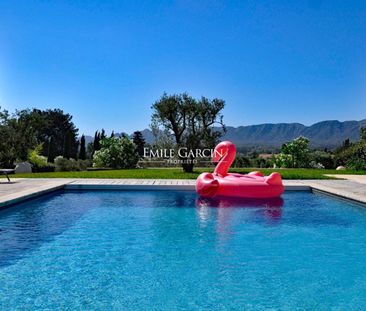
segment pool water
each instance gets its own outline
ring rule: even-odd
[[[213,310],[366,310],[366,208],[310,192],[295,192],[285,193],[282,200],[266,201],[199,200],[194,192],[154,191],[86,191],[82,192],[62,192],[40,198],[0,211],[0,310]]]

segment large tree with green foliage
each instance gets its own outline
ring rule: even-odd
[[[136,152],[136,147],[134,143],[127,137],[115,138],[117,137],[109,137],[101,140],[101,149],[95,152],[93,158],[93,165],[96,167],[104,167],[128,169],[129,168],[135,168],[138,162],[139,158]]]
[[[34,129],[19,121],[16,114],[10,115],[8,111],[0,109],[0,167],[13,167],[15,161],[19,159],[20,160],[26,160],[28,156],[28,150],[36,146],[37,142],[36,135]]]
[[[301,136],[290,142],[282,145],[280,154],[274,157],[274,161],[277,167],[296,168],[305,168],[309,166],[309,147],[308,149],[309,141],[307,138]]]
[[[70,157],[75,158],[77,157],[77,150],[78,140],[77,138],[78,130],[72,121],[72,116],[59,109],[50,109],[44,110],[34,109],[30,110],[28,109],[17,112],[19,122],[33,129],[36,135],[37,143],[44,143],[42,154],[48,156],[48,146],[51,137],[53,137],[55,146],[55,155],[61,155],[65,153],[65,140],[69,141],[67,148],[70,148]]]
[[[153,112],[152,119],[152,127],[159,128],[166,131],[172,135],[178,148],[183,147],[194,150],[194,149],[213,148],[225,129],[221,112],[225,104],[224,100],[216,98],[212,100],[202,97],[199,99],[195,99],[186,93],[169,95],[164,93],[161,98],[152,105]],[[194,158],[190,156],[188,159],[182,158],[185,163],[181,164],[185,172],[192,172],[194,166],[193,162]],[[221,131],[213,127],[215,126],[221,127]]]
[[[77,134],[78,130],[72,121],[72,116],[59,109],[48,110],[30,109],[18,111],[11,115],[6,111],[0,111],[0,165],[5,166],[12,166],[16,160],[26,160],[28,156],[28,150],[34,148],[41,143],[43,147],[41,154],[52,159],[56,155],[64,154],[65,140],[65,136],[68,132],[70,144],[70,157],[76,157],[77,151]],[[53,145],[50,149],[51,138]],[[53,154],[49,156],[51,149]]]

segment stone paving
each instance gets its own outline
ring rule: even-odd
[[[348,174],[340,175],[334,175],[328,174],[325,176],[330,176],[330,177],[346,179],[352,181],[364,184],[366,184],[366,175],[346,175]]]
[[[16,203],[51,191],[64,188],[67,181],[62,179],[46,179],[48,180],[40,179],[16,179],[12,178],[10,183],[5,180],[7,179],[0,179],[0,207],[7,205]]]
[[[165,189],[176,190],[194,190],[195,180],[151,179],[45,179],[47,178],[31,179],[13,178],[9,184],[5,179],[0,179],[0,207],[15,203],[52,191],[60,189],[109,189],[142,190],[161,190]],[[357,201],[362,203],[366,203],[366,176],[357,175],[355,179],[352,174],[351,177],[345,180],[284,180],[284,184],[287,191],[292,190],[309,190],[320,191]],[[346,178],[337,174],[337,177]]]

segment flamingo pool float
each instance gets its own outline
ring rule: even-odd
[[[236,147],[231,141],[225,141],[218,144],[215,149],[213,158],[213,162],[218,162],[213,174],[205,172],[199,175],[196,181],[196,190],[199,195],[207,198],[219,196],[226,196],[244,198],[272,198],[279,197],[284,191],[281,175],[279,173],[275,172],[268,176],[263,176],[262,172],[252,172],[246,175],[234,173],[227,173],[236,156]]]

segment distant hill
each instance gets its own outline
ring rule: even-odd
[[[344,140],[348,138],[352,141],[359,140],[360,127],[366,126],[366,120],[358,121],[348,121],[342,122],[335,120],[317,122],[309,127],[302,124],[296,123],[263,124],[257,125],[234,127],[227,127],[227,132],[223,138],[233,141],[240,147],[264,147],[279,148],[282,144],[300,136],[306,136],[310,141],[311,147],[316,148],[324,148],[333,149],[339,146]]]
[[[235,143],[239,150],[243,151],[253,149],[278,149],[282,144],[301,136],[305,136],[310,140],[312,148],[324,148],[333,149],[341,145],[344,140],[348,138],[352,141],[357,141],[359,138],[360,128],[366,125],[366,119],[359,121],[346,121],[342,122],[335,120],[324,121],[316,123],[310,126],[306,126],[299,123],[281,123],[273,124],[269,123],[256,125],[233,127],[227,125],[227,133],[221,138],[224,140],[229,140]],[[147,143],[154,143],[154,137],[149,129],[143,129],[142,133]]]

